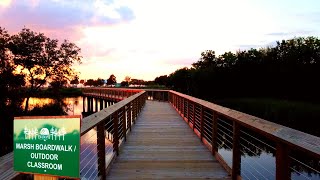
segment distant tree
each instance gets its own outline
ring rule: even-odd
[[[144,85],[145,84],[144,80],[138,79],[131,79],[131,80],[130,84],[137,85]]]
[[[63,79],[55,79],[54,81],[50,82],[51,88],[55,90],[56,91],[57,91],[61,88],[66,87],[67,83],[68,83],[67,80]]]
[[[115,85],[113,84],[117,83],[116,78],[114,74],[111,74],[108,80],[107,81],[107,85]]]
[[[95,81],[93,79],[89,79],[83,84],[86,86],[94,86],[95,85]]]
[[[190,82],[192,74],[191,75],[191,70],[186,67],[177,70],[169,76],[170,80],[170,84],[172,88],[183,93],[185,93],[190,94],[191,82]]]
[[[82,84],[86,83],[85,82],[85,80],[81,79],[80,82]]]
[[[211,50],[206,50],[206,51],[201,53],[201,55],[200,59],[196,62],[192,64],[193,67],[197,69],[201,69],[216,65],[216,60],[217,60],[216,58],[215,51]]]
[[[167,75],[163,75],[163,76],[156,77],[154,81],[156,84],[161,85],[167,86],[168,82],[168,80],[169,80]]]
[[[70,67],[76,62],[81,62],[81,58],[79,55],[81,49],[73,43],[69,42],[66,40],[59,45],[58,44],[58,40],[48,38],[42,33],[37,33],[26,28],[23,28],[18,34],[11,37],[12,41],[10,49],[14,55],[15,64],[21,67],[21,72],[25,74],[28,82],[30,86],[26,103],[25,107],[25,111],[29,110],[28,109],[29,99],[30,95],[39,89],[39,88],[50,80],[68,80],[74,76],[74,70]]]
[[[130,76],[126,76],[124,80],[126,82],[130,83],[131,79],[131,77]]]
[[[103,79],[99,78],[95,81],[95,86],[103,86],[105,83]]]
[[[122,81],[121,84],[122,87],[128,87],[129,85],[130,84],[126,81]]]
[[[77,84],[75,85],[79,84],[79,77],[77,75],[73,78],[74,79],[70,81],[70,84]]]

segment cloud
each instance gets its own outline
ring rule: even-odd
[[[23,26],[28,27],[35,31],[43,32],[49,37],[69,40],[76,43],[82,49],[83,65],[76,66],[78,70],[82,72],[82,77],[107,77],[113,72],[117,77],[128,75],[134,78],[153,79],[157,76],[171,73],[177,69],[190,65],[199,59],[201,52],[210,49],[216,51],[217,56],[229,50],[234,52],[240,49],[246,49],[264,47],[270,42],[286,38],[297,36],[315,35],[320,32],[318,24],[320,15],[316,5],[308,5],[301,1],[292,2],[288,0],[284,3],[276,0],[265,1],[259,0],[225,0],[221,1],[203,0],[199,1],[195,0],[163,0],[143,1],[121,0],[33,0],[33,4],[28,0],[19,0],[7,1],[6,5],[0,5],[0,22],[10,33],[20,31]],[[310,6],[313,10],[309,11]]]
[[[12,1],[13,0],[0,0],[0,8],[4,8],[9,7]]]
[[[1,17],[0,15],[1,26],[8,27],[9,31],[13,31],[14,33],[21,30],[24,26],[32,28],[34,30],[55,31],[59,34],[66,34],[65,31],[78,30],[78,27],[83,27],[95,25],[112,25],[132,20],[134,17],[130,9],[123,6],[115,5],[111,4],[107,5],[105,1],[98,0],[94,1],[76,1],[72,0],[68,1],[52,0],[42,1],[36,0],[30,1],[24,0],[14,1],[3,10],[1,10]],[[101,14],[105,9],[112,13]],[[113,15],[117,13],[117,18]],[[62,39],[68,38],[66,37]]]

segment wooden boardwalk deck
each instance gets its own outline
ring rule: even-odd
[[[205,146],[201,143],[199,139],[177,113],[169,103],[165,102],[147,101],[145,106],[128,136],[127,142],[121,147],[120,154],[112,165],[107,177],[107,179],[230,179],[227,173]]]

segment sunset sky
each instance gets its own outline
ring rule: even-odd
[[[314,0],[0,0],[0,26],[8,30],[10,34],[18,33],[24,26],[52,38],[56,38],[60,40],[67,39],[75,43],[82,49],[83,64],[74,66],[80,73],[80,79],[99,78],[107,79],[113,73],[120,83],[126,75],[136,79],[151,80],[160,75],[168,75],[179,68],[188,67],[199,59],[201,52],[209,49],[215,50],[218,55],[226,51],[235,51],[241,49],[257,48],[272,45],[277,40],[287,39],[297,36],[320,36],[320,0]]]

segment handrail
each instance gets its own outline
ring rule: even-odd
[[[251,135],[245,132],[245,129],[252,131],[258,135],[271,141],[275,144],[275,162],[276,166],[275,179],[290,179],[291,176],[290,171],[295,171],[290,166],[290,162],[297,160],[289,153],[298,151],[310,156],[318,163],[320,159],[320,138],[291,128],[284,126],[244,113],[231,109],[203,100],[171,90],[167,90],[166,95],[164,95],[164,90],[156,90],[150,89],[148,91],[148,95],[161,94],[163,100],[167,99],[200,138],[203,143],[206,144],[209,149],[212,153],[232,176],[232,179],[240,178],[242,173],[241,168],[241,146],[240,141],[248,141],[243,137]],[[226,131],[227,143],[231,143],[232,149],[232,164],[230,165],[226,162],[218,152],[218,137],[220,131]],[[225,121],[220,119],[225,119],[231,122],[229,123],[220,125]],[[312,170],[319,171],[311,167]],[[230,126],[229,129],[225,126]],[[303,162],[298,162],[304,165]]]
[[[81,136],[82,136],[95,127],[97,131],[98,171],[101,179],[105,179],[106,175],[106,169],[108,169],[106,162],[106,154],[105,150],[106,144],[105,139],[106,133],[110,128],[109,126],[107,129],[106,125],[111,126],[112,136],[113,152],[117,155],[119,155],[119,149],[120,141],[126,141],[126,135],[129,129],[131,130],[132,123],[134,123],[138,115],[145,103],[146,97],[146,91],[136,90],[132,91],[130,90],[105,88],[97,88],[93,89],[87,89],[84,94],[87,95],[94,95],[94,93],[99,93],[100,98],[109,98],[108,93],[113,93],[111,94],[123,100],[107,108],[101,110],[93,114],[82,119],[81,123]],[[109,161],[109,165],[110,163],[113,161]]]
[[[81,136],[82,136],[95,127],[97,131],[98,167],[100,177],[106,177],[105,166],[105,138],[106,124],[112,124],[111,130],[113,135],[112,143],[115,154],[119,154],[119,141],[126,141],[126,133],[131,127],[144,104],[146,99],[164,101],[168,101],[178,112],[199,137],[202,142],[207,146],[212,153],[220,162],[232,176],[232,179],[236,179],[242,176],[241,161],[241,140],[244,140],[247,144],[254,145],[254,143],[245,138],[253,135],[245,131],[249,130],[273,143],[270,148],[275,151],[275,158],[276,170],[275,175],[276,179],[290,179],[290,171],[295,171],[290,166],[291,161],[297,161],[304,164],[292,156],[292,152],[298,151],[313,158],[318,163],[320,159],[320,138],[303,132],[299,131],[250,115],[184,94],[175,91],[169,90],[143,89],[145,90],[120,88],[88,88],[83,92],[88,95],[98,94],[102,98],[111,98],[116,97],[123,100],[109,107],[82,119]],[[218,145],[219,135],[224,131],[227,138],[227,146],[232,147],[232,164],[228,165],[218,151]],[[259,138],[254,137],[255,141],[259,141]],[[311,167],[312,170],[319,171]],[[107,96],[108,93],[113,96]]]
[[[112,106],[111,106],[93,114],[82,119],[81,130],[81,136],[90,130],[99,123],[103,121],[107,118],[114,114],[122,108],[127,105],[131,102],[135,100],[141,96],[146,92],[143,91],[139,93],[131,96],[128,98],[124,99],[124,100],[117,103]]]
[[[97,147],[97,155],[98,157],[97,162],[93,162],[98,166],[98,174],[101,179],[105,179],[106,175],[106,171],[108,164],[106,166],[106,151],[105,153],[106,143],[105,139],[107,128],[106,130],[105,124],[108,123],[113,127],[112,133],[113,137],[112,141],[113,147],[113,153],[112,158],[119,154],[119,147],[122,141],[126,141],[126,136],[127,132],[131,130],[131,127],[136,120],[144,105],[147,98],[147,94],[146,91],[140,90],[129,90],[110,88],[106,88],[104,89],[100,88],[96,88],[92,89],[86,88],[85,93],[97,93],[95,92],[111,93],[117,97],[122,100],[115,104],[99,111],[91,115],[86,117],[81,120],[81,127],[80,132],[82,137],[88,132],[93,129],[96,129],[96,136],[90,136],[92,137],[96,137]],[[0,164],[9,162],[9,165],[13,160],[13,152],[12,152],[0,158]],[[11,174],[3,174],[3,177],[8,178],[16,178],[20,175],[18,173],[13,171],[13,166],[6,169]],[[109,96],[102,96],[100,98],[107,97]],[[113,161],[109,161],[109,165]],[[89,160],[92,161],[93,157]],[[110,124],[110,120],[113,120]]]
[[[311,153],[311,155],[316,157],[316,158],[320,159],[320,138],[288,127],[278,124],[241,112],[228,108],[203,100],[187,95],[173,91],[169,91],[171,93],[203,106],[214,111],[220,115],[224,116],[229,119],[236,122],[241,124],[241,125],[251,129],[271,138],[276,138],[276,140],[286,144],[290,146],[294,146],[307,153]]]

